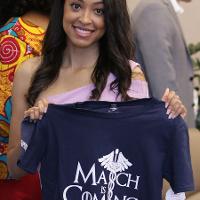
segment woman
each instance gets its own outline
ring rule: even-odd
[[[4,180],[10,178],[7,167],[7,150],[10,125],[10,119],[12,110],[11,103],[11,93],[14,75],[15,75],[15,71],[19,69],[22,62],[36,56],[41,55],[41,49],[44,36],[48,23],[48,15],[50,11],[51,4],[51,0],[21,0],[17,1],[9,0],[1,3],[0,7],[3,12],[1,12],[0,31],[0,86],[0,146],[0,195],[2,200],[19,199],[40,199],[40,193],[39,180],[37,175],[24,177],[23,179],[18,181],[12,180]]]
[[[143,98],[148,97],[148,92],[147,85],[142,72],[138,64],[130,60],[133,56],[134,51],[131,43],[129,18],[125,0],[118,1],[114,0],[107,1],[99,0],[65,0],[63,5],[63,0],[56,0],[52,10],[51,20],[48,27],[43,49],[43,57],[32,59],[23,63],[20,69],[16,72],[13,91],[13,112],[11,126],[11,136],[9,142],[8,157],[9,155],[9,168],[14,176],[21,172],[20,168],[16,168],[16,163],[20,153],[20,125],[23,118],[23,112],[32,106],[37,105],[35,112],[43,112],[45,109],[41,99],[48,99],[49,102],[61,104],[66,103],[89,100],[120,101],[126,101],[135,98]],[[174,105],[174,110],[176,113],[185,113],[179,98],[172,92],[167,91],[163,98],[169,99],[166,104]],[[176,117],[174,113],[169,117]],[[21,82],[22,76],[25,84]],[[171,113],[169,109],[167,113]]]

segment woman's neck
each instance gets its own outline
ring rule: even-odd
[[[72,68],[72,70],[77,70],[83,68],[94,68],[95,65],[99,55],[99,49],[98,44],[95,44],[87,48],[84,48],[76,47],[73,45],[69,43],[68,42],[65,52],[64,51],[63,63],[62,65],[63,67]]]
[[[34,11],[30,11],[28,12],[22,16],[22,19],[26,20],[24,21],[28,21],[32,23],[33,23],[33,24],[43,28],[45,30],[46,30],[49,22],[49,16],[46,15],[40,12]]]

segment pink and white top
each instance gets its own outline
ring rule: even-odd
[[[94,85],[92,83],[87,85],[70,91],[56,95],[51,96],[47,99],[50,103],[59,104],[73,103],[78,102],[88,101],[91,95],[91,91],[94,89]],[[132,82],[130,87],[128,91],[128,95],[133,98],[138,99],[144,98],[148,98],[149,96],[148,86],[146,81],[144,80],[136,80],[132,79]],[[110,85],[115,79],[114,75],[110,74],[108,77],[107,83],[105,88],[101,96],[100,101],[108,101],[110,102],[121,101],[121,96],[115,97],[117,96],[115,92],[111,90],[110,89]],[[133,72],[133,69],[138,65],[135,61],[130,61],[130,65]]]

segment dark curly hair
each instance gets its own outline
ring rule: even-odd
[[[18,0],[15,6],[15,9],[13,11],[13,15],[18,16],[16,15],[20,15],[20,16],[31,10],[35,10],[46,14],[50,14],[48,13],[50,12],[53,1],[54,0]]]
[[[127,93],[131,83],[131,68],[129,64],[129,59],[133,59],[134,53],[134,48],[132,43],[129,14],[128,15],[126,0],[103,0],[105,9],[104,16],[105,16],[106,32],[99,42],[99,51],[100,53],[94,70],[91,79],[95,86],[95,88],[91,94],[91,99],[99,99],[105,87],[109,73],[114,74],[116,78],[111,85],[111,90],[117,91],[121,96],[123,101],[129,100],[130,98]],[[43,60],[32,80],[32,83],[28,91],[27,98],[27,102],[29,106],[33,106],[40,93],[50,86],[58,77],[63,58],[63,53],[67,45],[66,33],[64,31],[63,26],[64,0],[55,0],[52,10],[49,25],[47,30],[43,48]]]
[[[3,0],[1,1],[0,2],[0,26],[4,25],[8,20],[12,17],[22,16],[23,15],[29,11],[33,10],[36,11],[49,15],[54,0]]]
[[[11,16],[11,10],[13,9],[12,7],[12,3],[15,1],[11,0],[8,0],[4,1],[0,1],[0,27],[4,25],[8,20]]]

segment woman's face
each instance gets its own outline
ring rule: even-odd
[[[77,47],[84,48],[91,46],[98,42],[105,32],[104,13],[104,5],[103,0],[65,0],[64,7],[63,27],[65,32],[66,33],[68,38],[68,42],[70,41],[71,43]]]

